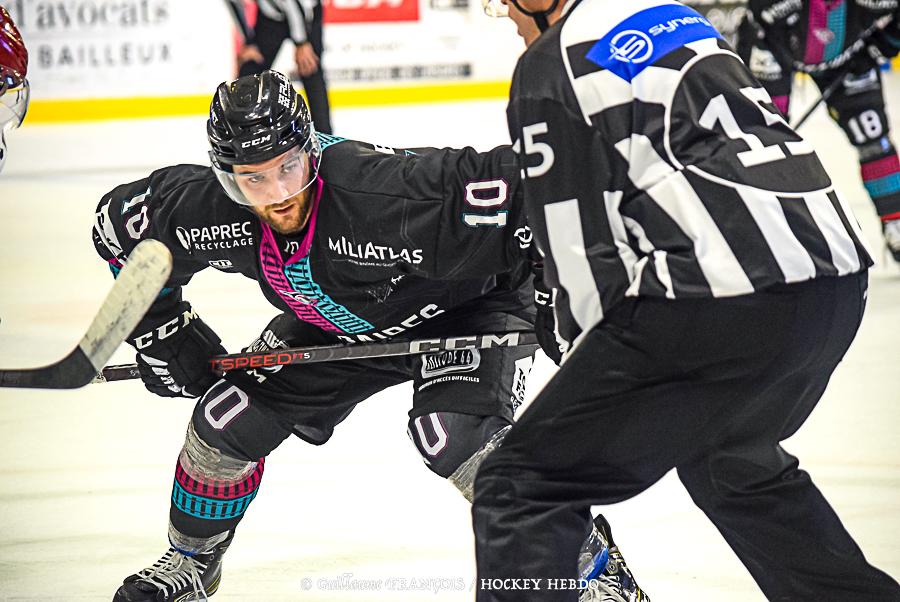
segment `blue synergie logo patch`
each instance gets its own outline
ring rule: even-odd
[[[666,4],[638,12],[620,23],[590,49],[585,58],[614,73],[629,83],[647,67],[671,52],[689,43],[704,39],[723,37],[707,19],[686,5]]]

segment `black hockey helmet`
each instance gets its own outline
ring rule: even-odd
[[[213,164],[227,172],[232,165],[256,163],[270,159],[298,145],[304,145],[316,135],[305,101],[294,89],[288,78],[279,72],[269,70],[220,84],[211,103],[207,130]]]
[[[315,179],[320,157],[320,148],[306,103],[293,87],[289,79],[279,72],[269,70],[220,84],[210,106],[210,114],[207,124],[207,134],[211,149],[209,153],[214,171],[232,199],[242,204],[262,204],[249,193],[245,181],[236,177],[234,166],[263,163],[294,150],[291,156],[307,154],[311,167],[304,176],[303,189]]]

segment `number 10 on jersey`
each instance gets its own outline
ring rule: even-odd
[[[466,202],[469,207],[484,211],[479,213],[464,212],[462,217],[465,224],[471,227],[490,226],[501,228],[507,226],[508,216],[508,210],[499,210],[508,201],[508,183],[503,179],[473,182],[468,183],[465,188]]]

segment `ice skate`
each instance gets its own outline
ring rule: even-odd
[[[137,573],[127,577],[114,595],[113,602],[188,602],[205,601],[216,592],[220,584],[222,559],[233,537],[233,531],[225,540],[218,544],[209,552],[188,556],[172,547],[153,565]]]
[[[605,566],[596,565],[592,575],[589,575],[586,579],[590,585],[580,594],[579,602],[650,602],[650,598],[637,584],[624,559],[623,555],[614,542],[609,525],[603,515],[598,515],[594,520],[595,527],[606,540],[608,547],[608,554],[599,558],[600,563],[605,562]]]

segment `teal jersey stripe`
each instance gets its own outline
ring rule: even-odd
[[[900,173],[895,173],[881,178],[864,182],[865,187],[872,198],[878,198],[900,193]]]
[[[828,28],[834,35],[833,40],[826,45],[824,53],[824,60],[829,61],[834,59],[840,55],[844,50],[846,39],[846,30],[847,0],[845,0],[837,7],[828,13]]]
[[[361,333],[374,330],[374,326],[362,318],[354,314],[344,306],[336,302],[314,281],[308,256],[299,261],[285,266],[284,273],[294,291],[300,293],[320,315],[346,333]]]

